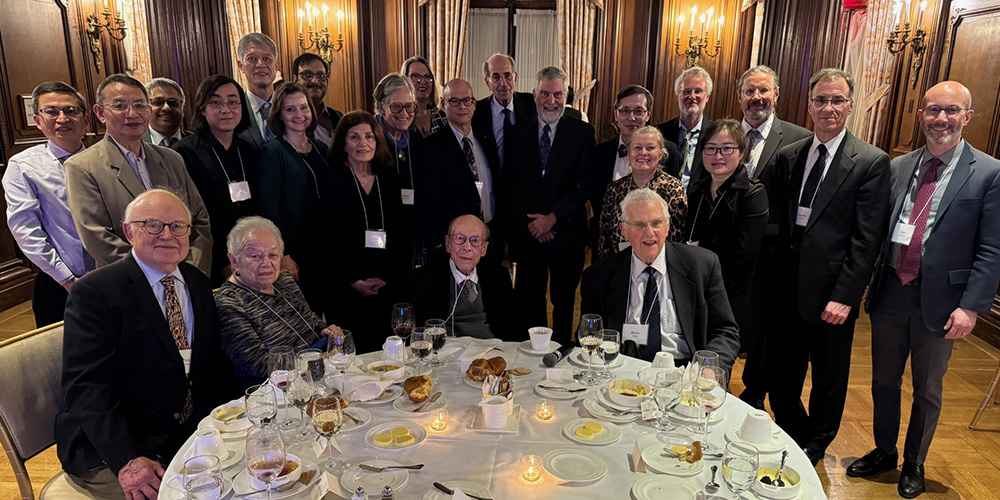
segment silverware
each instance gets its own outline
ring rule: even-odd
[[[343,411],[342,409],[342,414],[351,420],[357,425],[362,425],[362,421],[361,421],[355,417],[349,414],[345,408]]]
[[[449,495],[453,495],[455,491],[438,482],[434,482],[433,486],[439,490]],[[480,500],[492,500],[491,498],[481,497],[465,493],[469,497],[473,499]]]
[[[705,486],[705,491],[712,494],[718,491],[720,487],[719,483],[715,482],[715,478],[718,468],[717,464],[711,467],[711,480]]]
[[[584,388],[571,389],[560,387],[554,386],[540,385],[537,387],[549,390],[555,390],[564,391],[572,393],[581,392],[588,390],[585,386]]]
[[[781,478],[781,474],[788,454],[788,450],[783,450],[782,455],[781,462],[777,474],[773,480],[765,475],[765,476],[760,479],[760,482],[767,484],[772,484],[778,487],[785,487],[785,482]]]
[[[418,413],[423,410],[424,407],[435,402],[439,399],[442,394],[441,392],[436,392],[438,393],[433,394],[430,399],[429,399],[411,412]]]
[[[246,415],[246,411],[245,410],[238,413],[231,415],[219,420],[223,422],[228,422],[242,418]]]
[[[365,464],[360,464],[358,467],[364,470],[378,473],[386,470],[399,469],[418,470],[423,468],[425,464],[420,464],[400,466],[392,466],[378,467]]]
[[[672,450],[666,447],[664,449],[664,455],[671,458],[677,458],[681,456],[681,454]],[[720,453],[703,453],[702,457],[713,458],[722,458],[724,454]]]

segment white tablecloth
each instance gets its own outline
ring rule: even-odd
[[[546,422],[534,418],[534,404],[540,397],[533,389],[535,384],[546,376],[541,357],[520,351],[517,343],[503,343],[503,353],[494,350],[491,355],[501,355],[508,361],[508,368],[527,367],[533,371],[530,375],[515,378],[514,402],[522,406],[518,434],[495,434],[466,430],[466,421],[481,397],[481,390],[465,384],[457,360],[433,371],[434,390],[443,392],[450,415],[449,427],[443,432],[430,431],[428,417],[404,414],[389,404],[364,407],[372,413],[374,422],[361,429],[336,436],[343,450],[339,458],[356,464],[359,458],[381,458],[406,464],[425,463],[423,470],[410,472],[408,482],[395,492],[395,500],[421,499],[435,481],[466,480],[486,486],[497,500],[531,499],[588,498],[596,500],[630,498],[629,491],[634,482],[647,474],[631,472],[629,456],[637,439],[641,447],[663,443],[656,439],[657,430],[641,420],[619,425],[623,434],[617,442],[603,446],[588,446],[575,443],[562,435],[562,428],[572,419],[593,417],[582,406],[583,398],[593,397],[592,391],[583,392],[577,399],[554,401],[556,415]],[[551,450],[581,448],[598,455],[607,463],[608,471],[604,477],[592,483],[559,485],[557,480],[546,474],[537,483],[527,483],[520,478],[520,457],[531,454],[543,456]],[[371,426],[390,421],[411,421],[428,429],[428,437],[416,446],[396,451],[385,451],[365,444],[364,435]],[[789,454],[787,463],[803,475],[803,488],[812,494],[798,498],[826,499],[820,480],[805,455],[788,435],[782,432]],[[730,394],[721,409],[722,421],[712,425],[709,442],[724,446],[726,431],[741,424],[751,407]],[[703,472],[684,481],[701,488],[709,481],[711,465],[720,465],[716,479],[722,486],[717,495],[733,498],[722,478],[720,459],[709,459]],[[624,365],[612,371],[618,377],[633,377],[649,363],[624,356]],[[178,468],[183,456],[193,440],[193,435],[173,459],[164,478],[165,485]],[[306,459],[317,460],[310,443],[289,446],[289,451]],[[183,498],[183,494],[164,486],[159,497],[166,500]],[[339,491],[325,495],[327,499],[350,498],[349,494]],[[231,477],[245,467],[245,463],[225,470],[227,477]],[[226,440],[227,447],[237,449],[243,446],[242,440]],[[761,455],[761,461],[778,461],[780,453]],[[367,361],[377,359],[381,353],[370,353],[359,357]],[[571,367],[569,360],[563,360],[557,367]],[[298,409],[291,407],[286,410],[298,415]],[[378,498],[378,492],[369,491],[373,498]]]

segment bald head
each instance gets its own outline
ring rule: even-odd
[[[955,81],[944,81],[933,86],[924,93],[923,104],[926,108],[928,104],[928,98],[943,94],[955,95],[960,97],[963,102],[962,107],[972,109],[972,98],[971,93],[967,87],[960,83]]]
[[[458,270],[467,275],[471,274],[487,251],[489,234],[487,226],[475,215],[464,215],[453,220],[449,227],[449,232],[445,239],[446,250]],[[475,246],[473,242],[482,242],[481,246]]]
[[[177,265],[187,257],[189,249],[191,214],[185,204],[173,193],[160,189],[153,189],[140,194],[126,207],[123,228],[126,238],[133,247],[136,257],[144,263],[165,274],[173,272]]]
[[[445,86],[442,93],[441,106],[450,124],[461,132],[466,136],[471,130],[471,122],[476,104],[471,85],[467,81],[460,79],[455,79],[448,82]]]
[[[953,81],[944,81],[927,90],[923,98],[923,106],[918,112],[918,119],[925,137],[928,151],[935,156],[942,154],[953,148],[961,142],[963,129],[970,121],[974,113],[972,109],[972,99],[970,91],[963,84]]]

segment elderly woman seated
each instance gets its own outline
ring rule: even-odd
[[[278,346],[291,346],[298,350],[313,347],[323,348],[329,335],[341,333],[336,325],[326,326],[321,318],[309,308],[300,289],[287,271],[279,271],[284,248],[280,232],[276,225],[266,218],[253,216],[239,219],[227,237],[228,256],[233,273],[221,287],[215,297],[222,348],[232,361],[241,380],[247,383],[256,383],[266,378],[268,349]]]

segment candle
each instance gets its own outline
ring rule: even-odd
[[[316,7],[312,8],[312,14],[313,22],[315,23],[315,27],[318,32],[321,29],[319,25],[319,11]]]
[[[691,10],[691,22],[690,31],[694,32],[693,31],[694,25],[697,15],[697,6],[693,6]]]
[[[528,455],[521,458],[520,462],[521,466],[521,474],[523,479],[529,482],[533,482],[537,481],[541,478],[542,458],[536,455]]]
[[[684,15],[680,14],[678,18],[677,44],[678,43],[679,43],[681,35],[683,23],[684,21]]]
[[[898,31],[900,26],[900,22],[902,5],[898,0],[895,4],[894,13],[894,17],[893,21],[894,29]]]
[[[919,11],[918,20],[916,26],[918,27],[922,25],[922,18],[927,4],[927,0],[923,0],[919,5]]]
[[[905,24],[909,25],[910,19],[910,14],[911,0],[905,0]]]
[[[535,405],[535,414],[537,419],[543,421],[548,420],[552,418],[554,414],[554,409],[552,405],[549,400],[545,399],[538,399]]]
[[[329,8],[328,6],[325,2],[322,6],[323,22],[323,27],[327,29],[329,28],[328,22],[327,19],[327,15]]]
[[[710,31],[711,27],[712,19],[714,15],[714,7],[710,7],[707,12],[706,29],[706,30]]]
[[[300,34],[303,30],[303,26],[304,12],[302,9],[299,9],[298,12],[299,23],[299,27],[298,31]]]
[[[703,13],[700,17],[700,33],[705,33],[706,23],[706,15]]]
[[[430,427],[432,430],[440,432],[446,429],[448,425],[448,420],[449,414],[447,409],[438,409],[431,412],[431,420]]]
[[[718,27],[717,40],[721,41],[721,37],[722,29],[724,21],[724,16],[720,16],[718,20]]]
[[[343,28],[344,14],[342,10],[338,10],[338,33],[342,33],[343,32]]]
[[[305,14],[307,23],[311,30],[312,26],[312,8],[310,2],[307,1],[305,4]]]

